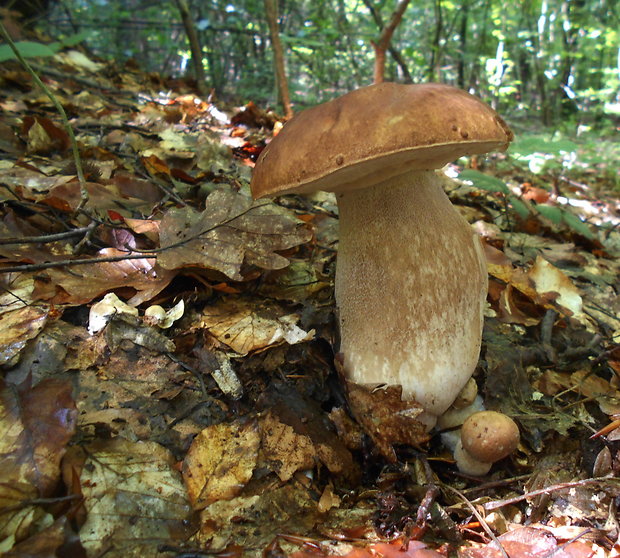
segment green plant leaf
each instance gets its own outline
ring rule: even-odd
[[[579,234],[589,239],[594,239],[595,236],[587,225],[578,217],[566,209],[554,206],[540,204],[536,206],[536,210],[543,216],[557,225],[564,224]]]
[[[517,197],[509,194],[508,199],[513,209],[521,218],[526,219],[530,214],[530,210],[528,206],[521,200]]]
[[[60,44],[56,43],[52,45],[48,45],[36,42],[28,41],[22,41],[15,43],[15,45],[20,53],[24,58],[45,57],[54,56],[56,52],[60,49]],[[8,60],[15,59],[16,57],[10,46],[5,44],[0,46],[0,62]]]
[[[563,219],[566,224],[575,231],[585,237],[589,239],[594,239],[595,236],[584,222],[575,215],[569,211],[563,210]]]
[[[458,179],[472,182],[475,187],[493,192],[497,192],[505,194],[509,194],[509,190],[504,181],[501,180],[493,176],[485,174],[475,170],[464,170],[459,175]]]
[[[62,39],[61,44],[67,47],[72,47],[84,41],[91,33],[88,31],[83,31],[78,33],[74,34]]]
[[[562,224],[563,220],[562,210],[558,207],[540,204],[536,205],[536,211],[549,220],[555,224],[558,225]]]
[[[538,136],[527,136],[514,142],[509,149],[509,153],[517,157],[528,157],[536,153],[550,154],[571,153],[578,149],[578,144],[566,139],[552,140]]]

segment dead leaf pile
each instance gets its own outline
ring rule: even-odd
[[[41,72],[48,86],[68,112],[77,137],[85,183],[80,183],[68,136],[50,101],[15,62],[0,68],[0,286],[0,552],[7,556],[223,556],[334,557],[495,558],[619,556],[617,511],[620,470],[620,293],[619,232],[582,223],[577,229],[512,214],[502,194],[461,187],[450,194],[485,240],[490,284],[483,348],[476,379],[487,405],[515,417],[524,435],[519,451],[482,480],[459,476],[436,435],[430,437],[414,419],[422,410],[401,400],[398,386],[369,392],[339,379],[333,293],[337,219],[333,194],[319,194],[310,199],[252,201],[248,188],[251,169],[267,135],[278,131],[277,116],[251,103],[240,109],[200,100],[186,88],[170,89],[159,77],[94,61],[76,50],[57,54]],[[553,204],[552,197],[524,188],[524,203]]]

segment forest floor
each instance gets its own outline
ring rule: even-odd
[[[181,83],[170,83],[129,66],[115,68],[70,50],[36,65],[37,72],[67,112],[79,146],[85,178],[82,191],[69,137],[51,101],[16,62],[0,68],[0,197],[0,361],[0,551],[5,556],[113,556],[418,557],[459,555],[465,558],[619,556],[620,452],[620,216],[616,166],[589,151],[606,148],[606,142],[592,143],[586,152],[579,142],[525,137],[509,153],[470,163],[462,181],[445,181],[450,198],[485,240],[490,285],[481,358],[475,378],[487,406],[513,416],[523,434],[519,449],[481,478],[460,474],[437,435],[420,447],[398,447],[395,464],[382,457],[350,414],[336,368],[333,284],[337,246],[337,208],[332,194],[253,201],[247,189],[253,163],[276,123],[276,116],[252,104],[237,109],[198,99]]]

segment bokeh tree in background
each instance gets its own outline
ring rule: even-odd
[[[510,116],[539,119],[546,127],[569,122],[596,125],[618,117],[620,77],[620,6],[616,0],[530,0],[507,4],[498,0],[434,0],[430,2],[411,1],[386,50],[385,80],[406,82],[439,81],[453,84],[476,93]],[[400,2],[393,0],[279,0],[278,5],[280,39],[287,54],[288,81],[295,108],[312,105],[373,81],[375,51],[372,45]],[[55,38],[79,31],[89,31],[85,45],[100,56],[123,61],[133,58],[146,69],[174,76],[192,74],[190,46],[174,0],[151,2],[143,0],[65,0],[52,4],[50,13],[39,26]],[[275,105],[278,99],[273,47],[263,0],[214,0],[208,3],[190,0],[186,1],[201,44],[207,89],[232,102],[252,101]]]

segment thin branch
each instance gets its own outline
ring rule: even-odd
[[[592,484],[605,484],[609,483],[617,485],[620,489],[620,479],[617,479],[605,477],[597,477],[582,480],[558,484],[537,490],[532,491],[520,496],[515,497],[499,501],[489,502],[482,506],[487,510],[492,510],[520,502],[527,499],[557,491]]]
[[[484,530],[490,538],[492,540],[497,544],[500,551],[504,558],[510,558],[503,546],[491,529],[482,515],[478,511],[476,508],[462,492],[446,484],[442,484],[441,487],[447,489],[452,492],[465,503],[465,504],[476,518]]]
[[[102,263],[110,263],[127,260],[142,259],[146,259],[153,258],[156,254],[184,245],[193,240],[195,240],[219,227],[227,225],[246,214],[255,209],[269,205],[269,202],[257,206],[253,206],[226,220],[220,223],[173,244],[148,251],[144,251],[139,254],[134,254],[128,253],[127,255],[96,258],[89,258],[61,260],[53,262],[46,262],[38,264],[27,264],[18,266],[6,267],[0,267],[0,274],[15,272],[28,272],[70,266],[84,265]]]
[[[8,245],[31,244],[38,243],[42,244],[49,243],[86,234],[96,226],[96,223],[91,223],[89,226],[68,231],[61,233],[52,234],[19,238],[0,238],[0,245]]]

